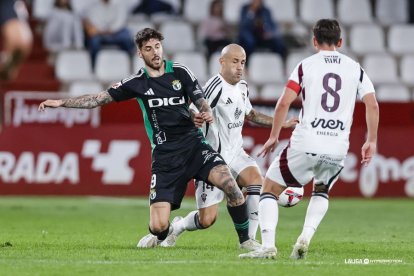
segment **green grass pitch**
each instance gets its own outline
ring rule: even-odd
[[[410,199],[345,199],[331,198],[329,211],[314,237],[306,260],[296,261],[289,259],[291,248],[301,230],[307,205],[306,200],[297,206],[289,209],[280,208],[279,224],[277,230],[277,241],[278,255],[275,260],[240,260],[236,234],[225,206],[221,206],[219,218],[214,226],[204,231],[188,232],[181,236],[175,248],[136,249],[137,240],[147,233],[148,217],[148,200],[140,198],[113,198],[91,197],[79,198],[57,197],[0,197],[0,275],[197,275],[352,275],[414,275],[414,201]],[[173,212],[172,216],[187,214],[195,205],[194,199],[190,198],[183,202],[182,209]],[[360,264],[364,261],[368,260],[369,264]]]

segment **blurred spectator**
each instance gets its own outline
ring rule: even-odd
[[[270,10],[263,5],[262,0],[251,0],[250,3],[243,6],[241,12],[239,30],[239,40],[241,45],[246,51],[247,57],[258,48],[265,48],[279,54],[283,57],[285,56],[285,49],[283,40],[278,31],[276,23],[273,21]]]
[[[0,80],[10,80],[16,77],[18,69],[30,52],[32,45],[32,33],[26,21],[28,14],[25,5],[22,1],[6,0],[0,0],[0,27],[1,43],[3,50],[0,54]]]
[[[221,51],[223,47],[227,45],[231,42],[228,36],[228,28],[229,28],[223,18],[223,0],[214,0],[210,6],[210,16],[200,23],[198,34],[199,37],[203,42],[207,48],[208,58],[213,53],[217,51]]]
[[[133,14],[142,13],[149,15],[156,13],[174,14],[178,13],[176,1],[168,0],[141,0],[137,5],[132,11]]]
[[[121,4],[113,3],[109,0],[102,0],[89,7],[84,14],[84,25],[87,36],[87,43],[91,56],[93,66],[95,63],[97,54],[103,45],[115,45],[119,47],[123,50],[132,55],[135,51],[135,46],[131,35],[126,27],[126,23],[128,12]]]
[[[52,52],[57,52],[65,49],[74,48],[79,49],[83,48],[84,40],[84,35],[80,17],[73,12],[70,0],[55,0],[54,8],[51,11],[46,23],[43,40],[46,48]]]
[[[408,1],[409,9],[409,22],[410,24],[414,24],[414,0],[410,0]]]

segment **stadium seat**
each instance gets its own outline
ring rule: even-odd
[[[388,44],[390,52],[399,55],[405,54],[414,53],[414,25],[410,25],[394,25],[390,27],[388,34]]]
[[[380,24],[387,25],[397,24],[402,23],[408,23],[408,0],[376,0],[376,17]]]
[[[137,32],[145,28],[151,28],[155,29],[155,25],[152,22],[148,21],[134,21],[132,20],[127,22],[127,27],[134,39]]]
[[[373,21],[372,10],[371,5],[369,0],[339,0],[337,8],[339,21],[343,24],[348,26],[353,24],[362,23],[370,23]]]
[[[92,66],[90,56],[88,52],[83,50],[77,50],[79,51],[71,50],[63,51],[58,53],[55,64],[55,74],[60,81],[65,82],[69,82],[79,80],[89,80],[95,78],[93,77]]]
[[[282,32],[291,34],[295,36],[305,38],[309,36],[310,32],[309,33],[309,28],[303,24],[302,24],[298,22],[295,22],[291,24],[285,24],[281,25]]]
[[[407,56],[403,56],[400,62],[400,68],[401,80],[406,84],[412,86],[414,86],[414,55],[405,55]]]
[[[210,4],[213,0],[186,0],[184,3],[183,11],[185,19],[190,22],[194,24],[198,24],[199,23],[209,16],[210,12]]]
[[[298,20],[296,13],[297,8],[296,5],[296,1],[276,0],[265,0],[264,3],[269,9],[271,11],[273,19],[277,22],[286,23],[294,23]]]
[[[260,99],[264,100],[275,101],[280,98],[280,97],[283,93],[285,86],[286,85],[280,84],[275,83],[273,84],[268,84],[263,86],[260,92]]]
[[[411,101],[411,97],[409,89],[406,86],[402,85],[380,85],[376,90],[376,96],[379,102],[409,102]]]
[[[71,97],[72,96],[79,96],[87,94],[93,94],[104,90],[103,86],[100,82],[92,81],[77,81],[70,83],[70,85],[68,91]]]
[[[34,18],[41,20],[45,20],[48,16],[54,5],[55,0],[34,0],[32,4],[32,13]]]
[[[208,78],[207,67],[207,63],[205,57],[202,53],[198,52],[187,52],[183,53],[178,53],[174,55],[173,61],[178,62],[184,65],[190,69],[198,80],[200,84],[200,85],[204,85],[205,82]]]
[[[268,83],[281,82],[285,82],[285,76],[283,68],[283,63],[282,59],[279,55],[272,53],[253,53],[250,58],[249,67],[249,74],[251,81],[255,84],[260,85]]]
[[[221,55],[221,52],[216,52],[212,54],[209,59],[209,71],[210,77],[219,73],[220,68],[220,64],[219,60]]]
[[[169,22],[178,21],[178,22],[182,21],[182,18],[178,17],[180,16],[170,14],[162,13],[155,13],[150,16],[150,21],[155,24],[158,25],[160,25]]]
[[[76,13],[81,14],[86,11],[89,7],[95,4],[95,3],[101,1],[99,0],[87,0],[89,1],[81,0],[71,0],[71,4],[73,9]],[[42,1],[44,0],[39,0]]]
[[[137,4],[138,1],[136,0],[110,0],[110,2],[117,4],[123,5],[124,8],[128,10],[132,10]],[[84,2],[92,2],[89,0],[87,1]],[[92,0],[94,1],[96,0]]]
[[[314,25],[319,19],[324,18],[334,18],[334,5],[332,0],[300,0],[300,17],[305,24],[310,25]]]
[[[223,12],[224,18],[228,23],[236,25],[239,21],[240,16],[242,7],[250,1],[247,0],[224,0],[224,7],[223,5],[224,10]]]
[[[115,49],[105,49],[98,52],[95,68],[95,74],[98,79],[102,82],[107,83],[116,82],[121,80],[127,77],[131,74],[130,69],[131,68],[129,55],[125,52],[121,50]]]
[[[397,83],[399,80],[397,74],[397,64],[395,59],[393,56],[386,54],[372,54],[364,57],[363,62],[363,67],[373,83],[375,84],[378,83],[382,84],[385,83]]]
[[[385,39],[383,31],[381,27],[377,25],[365,24],[357,24],[352,27],[350,33],[349,39],[350,47],[352,51],[359,55],[363,54],[380,53],[385,52]]]
[[[163,42],[164,49],[167,54],[173,54],[177,52],[194,51],[195,47],[195,40],[193,31],[191,26],[189,23],[183,22],[172,21],[170,22],[165,22],[161,25],[160,30],[163,34],[165,38]]]
[[[315,53],[313,53],[309,51],[304,51],[302,52],[296,52],[289,54],[286,60],[286,75],[288,78],[293,71],[298,63],[304,59]]]

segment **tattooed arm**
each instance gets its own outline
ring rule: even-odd
[[[273,122],[273,118],[269,116],[259,112],[254,109],[252,109],[250,113],[246,116],[246,119],[257,124],[261,126],[270,127],[271,127]]]
[[[206,99],[202,98],[200,98],[194,102],[195,105],[199,111],[204,121],[205,121],[208,123],[212,123],[213,121],[213,117],[211,108],[208,103]]]
[[[273,119],[274,118],[259,112],[254,109],[252,109],[250,113],[246,116],[246,119],[257,124],[261,126],[268,127],[272,127]],[[291,118],[283,123],[282,127],[285,128],[289,128],[295,126],[298,122],[298,118]]]
[[[58,107],[77,108],[89,109],[104,105],[109,103],[113,101],[113,99],[107,91],[103,91],[97,94],[79,96],[79,97],[65,99],[53,100],[46,100],[40,104],[38,110],[41,111],[45,110],[47,107],[54,108]]]

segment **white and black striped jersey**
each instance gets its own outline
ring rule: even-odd
[[[214,119],[214,123],[210,124],[205,124],[203,131],[209,144],[221,154],[227,163],[230,163],[239,150],[242,149],[243,144],[242,133],[242,129],[246,115],[253,109],[248,97],[248,87],[246,81],[242,80],[235,85],[232,85],[225,81],[221,75],[218,74],[209,79],[203,89],[207,100],[212,109]]]
[[[376,93],[372,83],[360,65],[347,56],[336,51],[321,51],[300,62],[293,71],[286,85],[297,93],[302,95],[302,109],[299,118],[300,121],[293,132],[291,139],[291,147],[296,150],[313,153],[321,154],[346,155],[349,147],[349,137],[356,97],[362,98],[369,93]]]

